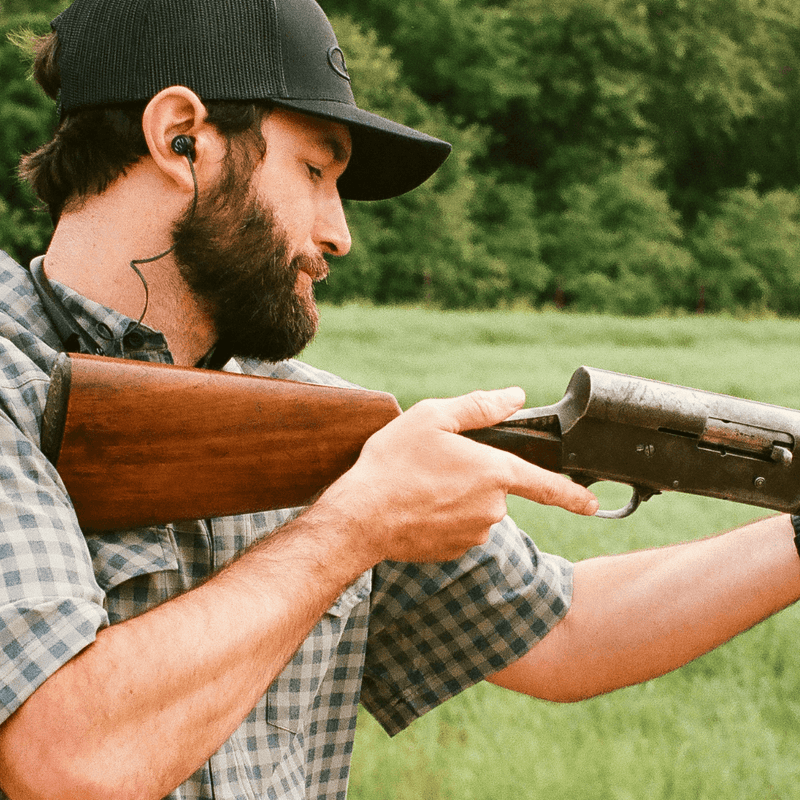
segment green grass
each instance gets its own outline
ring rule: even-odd
[[[559,705],[523,698],[488,685],[477,686],[414,724],[391,741],[367,714],[362,714],[355,750],[351,800],[500,800],[504,798],[718,800],[800,798],[800,682],[800,611],[793,607],[679,671],[649,683],[575,705]],[[348,306],[323,308],[323,331],[303,358],[369,387],[394,392],[404,408],[421,398],[516,384],[526,389],[530,406],[548,404],[561,398],[574,368],[584,364],[799,408],[800,388],[795,369],[800,325],[796,321],[692,317],[625,320],[601,316],[516,311],[476,313]],[[575,559],[701,537],[763,515],[759,510],[735,504],[680,495],[655,496],[630,519],[615,522],[574,518],[564,512],[510,497],[512,515],[543,549]]]

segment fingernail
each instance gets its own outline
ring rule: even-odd
[[[521,404],[525,402],[525,393],[523,389],[519,387],[509,387],[503,390],[503,395],[509,402],[513,402]]]

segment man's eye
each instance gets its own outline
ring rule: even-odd
[[[307,168],[311,177],[317,179],[322,178],[323,174],[321,169],[310,164],[306,164]]]

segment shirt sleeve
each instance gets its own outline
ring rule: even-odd
[[[47,375],[21,360],[5,360],[0,376],[0,724],[14,712],[50,675],[94,640],[97,630],[108,623],[103,604],[104,596],[95,579],[88,549],[61,481],[38,447],[38,422],[48,383]]]
[[[443,564],[404,564],[386,561],[375,568],[370,626],[361,702],[391,736],[399,732],[419,716],[523,656],[563,618],[571,603],[573,566],[564,559],[540,552],[535,545],[509,518],[493,527],[486,545],[469,550],[461,559]]]

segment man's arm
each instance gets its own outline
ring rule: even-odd
[[[495,684],[541,698],[566,702],[580,700],[662,675],[711,650],[800,598],[800,559],[793,542],[794,531],[787,515],[768,518],[722,535],[693,542],[627,554],[594,558],[575,565],[573,604],[565,617],[545,638],[518,661],[489,678]]]
[[[187,778],[224,742],[270,685],[322,614],[357,576],[382,560],[446,561],[485,541],[490,527],[505,515],[507,492],[589,514],[597,507],[592,494],[562,476],[541,470],[508,454],[454,434],[462,429],[496,423],[523,405],[522,392],[475,394],[449,401],[424,401],[370,438],[355,466],[330,487],[307,512],[263,541],[203,585],[140,616],[98,632],[97,640],[55,673],[0,727],[0,785],[12,800],[71,798],[161,798]]]

